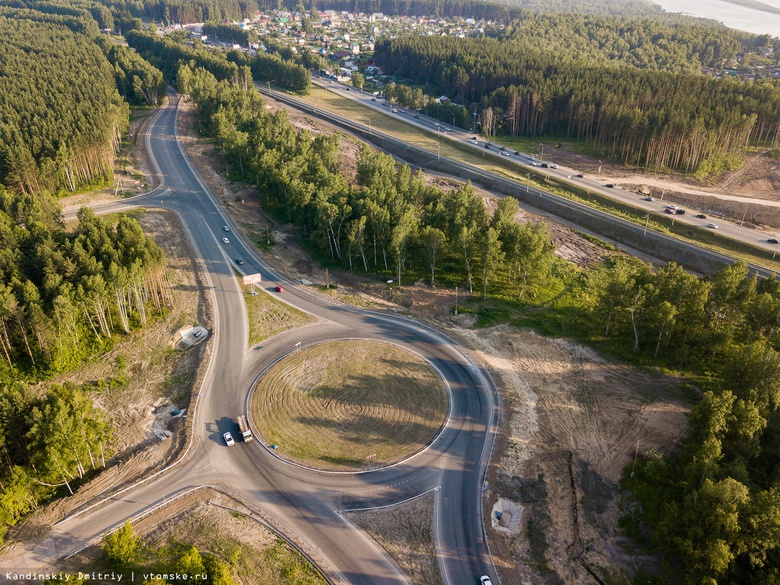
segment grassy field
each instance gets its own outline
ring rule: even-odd
[[[277,445],[281,455],[318,468],[346,470],[362,469],[394,462],[423,448],[432,438],[444,421],[448,405],[448,398],[442,380],[424,360],[394,345],[362,340],[349,340],[316,345],[293,354],[274,366],[262,376],[253,394],[250,406],[254,425],[267,443]]]
[[[250,346],[284,331],[298,327],[315,321],[315,317],[292,307],[274,298],[270,295],[260,290],[257,295],[252,295],[252,286],[242,285],[242,289],[245,294],[249,325],[249,342]]]

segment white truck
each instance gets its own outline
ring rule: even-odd
[[[237,420],[240,431],[243,438],[244,442],[251,441],[253,437],[251,430],[249,427],[245,416],[241,415],[243,416],[238,416]]]

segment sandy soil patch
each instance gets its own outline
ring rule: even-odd
[[[630,548],[619,533],[617,484],[624,468],[630,464],[636,452],[654,449],[664,452],[670,448],[685,428],[687,407],[675,389],[677,381],[606,361],[592,350],[565,340],[552,339],[502,326],[480,331],[456,330],[497,376],[506,405],[502,449],[497,452],[485,504],[491,507],[499,498],[508,498],[524,506],[521,528],[515,536],[491,531],[491,543],[505,584],[541,583],[590,584],[594,581],[586,566],[604,578],[620,573],[631,574],[649,561]]]

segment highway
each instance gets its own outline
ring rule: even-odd
[[[455,141],[472,148],[486,157],[498,157],[517,165],[519,174],[524,174],[524,168],[555,177],[578,187],[610,198],[656,216],[657,221],[679,222],[709,230],[717,230],[721,235],[775,252],[780,252],[780,242],[770,240],[775,239],[780,240],[780,235],[766,235],[733,222],[688,208],[684,214],[666,212],[668,202],[645,197],[617,186],[611,187],[598,177],[584,176],[579,170],[557,165],[554,160],[554,148],[547,158],[500,147],[469,131],[458,128],[451,124],[442,123],[419,112],[386,102],[383,98],[366,93],[334,80],[322,78],[315,74],[312,78],[313,84],[387,115],[396,115],[400,121],[440,135],[441,139]],[[761,202],[768,205],[777,205],[773,202]],[[736,198],[723,195],[730,200]],[[706,217],[695,217],[702,214]]]
[[[439,565],[445,584],[476,583],[480,575],[488,574],[498,583],[484,530],[482,511],[482,487],[499,415],[498,395],[490,376],[471,361],[464,350],[446,336],[422,324],[406,318],[353,308],[314,294],[271,270],[224,214],[187,159],[175,137],[177,96],[169,94],[168,102],[152,120],[147,139],[148,150],[160,175],[160,185],[149,194],[119,204],[99,205],[95,212],[104,213],[135,207],[161,207],[178,213],[206,273],[214,306],[215,320],[208,372],[187,413],[192,420],[192,438],[183,456],[173,466],[58,523],[43,542],[24,550],[18,550],[0,560],[2,570],[27,571],[52,566],[126,521],[144,514],[167,501],[198,486],[223,486],[251,502],[280,521],[282,533],[313,559],[331,583],[396,584],[409,582],[399,567],[361,531],[350,524],[339,512],[394,504],[430,491],[434,493],[435,540]],[[374,339],[392,342],[418,353],[433,365],[449,385],[450,409],[446,424],[426,450],[391,467],[363,473],[323,473],[290,464],[256,441],[226,447],[221,434],[228,430],[237,435],[236,416],[246,413],[247,395],[257,377],[274,362],[300,346],[344,338]],[[278,335],[256,347],[249,347],[246,309],[234,268],[250,273],[261,272],[265,289],[270,292],[279,283],[286,289],[280,299],[319,318],[316,323]],[[232,226],[228,244],[222,243],[224,225]],[[235,257],[245,259],[244,266],[234,266]]]

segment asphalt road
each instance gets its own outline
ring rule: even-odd
[[[469,131],[435,120],[415,111],[387,102],[382,98],[357,90],[337,81],[313,75],[312,80],[314,84],[388,115],[395,115],[403,122],[441,135],[442,139],[452,140],[473,148],[487,157],[498,157],[517,164],[521,172],[524,167],[544,173],[590,191],[633,206],[654,215],[659,221],[678,222],[710,230],[717,230],[724,236],[775,252],[780,252],[780,243],[772,243],[768,239],[780,239],[780,235],[766,235],[751,229],[742,227],[739,223],[712,216],[705,212],[705,218],[695,217],[702,214],[697,210],[687,208],[684,215],[666,213],[668,202],[654,199],[647,201],[644,197],[620,187],[607,187],[608,183],[597,176],[576,176],[582,174],[580,170],[557,165],[554,159],[554,150],[543,157],[508,149],[502,150],[500,146],[491,143]],[[363,124],[363,119],[355,121]]]
[[[193,418],[193,438],[184,457],[174,466],[59,523],[41,544],[0,560],[2,571],[56,566],[56,560],[72,554],[110,530],[193,488],[205,485],[221,485],[248,499],[281,521],[284,533],[318,563],[331,581],[359,584],[407,583],[402,571],[379,547],[342,517],[339,511],[385,506],[431,491],[435,493],[435,539],[439,564],[445,584],[476,583],[482,574],[496,575],[484,535],[481,501],[484,474],[494,440],[493,428],[498,417],[497,396],[490,376],[475,366],[452,340],[424,325],[405,318],[356,309],[319,296],[273,272],[230,223],[187,160],[174,136],[177,97],[170,95],[168,104],[151,122],[147,145],[163,180],[153,193],[121,204],[98,206],[97,213],[107,213],[131,206],[163,207],[179,214],[205,270],[215,305],[214,345],[208,373],[187,414]],[[341,338],[362,338],[389,341],[419,353],[438,370],[450,388],[450,410],[446,426],[426,450],[392,467],[361,473],[321,473],[287,463],[257,441],[226,447],[221,434],[228,430],[238,435],[235,417],[246,412],[247,394],[254,380],[267,367],[300,346]],[[274,337],[255,347],[247,347],[248,329],[243,295],[232,269],[262,274],[265,291],[319,318],[316,323]],[[272,289],[281,283],[286,291],[280,295]],[[238,268],[233,261],[240,256],[246,263]]]

